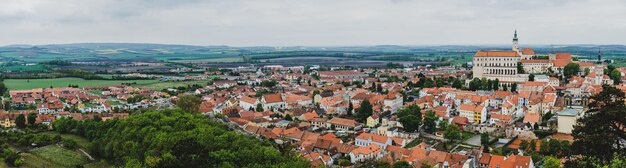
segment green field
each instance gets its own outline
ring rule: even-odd
[[[83,165],[86,168],[111,168],[115,166],[110,165],[107,161],[103,160],[99,160],[101,161],[97,161]]]
[[[172,60],[169,62],[184,63],[211,63],[222,62],[226,63],[237,62],[241,62],[243,61],[242,57],[225,57],[223,58],[219,58],[201,59],[194,59],[176,60]]]
[[[137,87],[147,89],[156,90],[160,90],[169,88],[173,88],[177,87],[190,85],[197,84],[202,86],[206,86],[209,81],[210,80],[195,80],[193,81],[170,81],[153,83],[145,84],[141,84],[137,85]]]
[[[49,166],[52,167],[70,167],[78,165],[82,165],[88,163],[89,163],[88,158],[78,151],[70,150],[54,145],[50,145],[43,147],[34,149],[30,152],[36,156],[40,159],[34,158],[31,159],[38,160],[43,160],[36,162],[46,163],[42,165],[52,163],[59,166]],[[25,160],[25,163],[28,164],[28,160]],[[35,166],[38,167],[48,167],[46,166]]]
[[[79,78],[56,78],[54,79],[8,79],[4,81],[5,84],[9,90],[24,90],[36,88],[62,87],[66,87],[71,84],[72,85],[78,85],[79,87],[90,86],[100,86],[115,85],[123,83],[133,83],[135,82],[142,85],[147,84],[159,83],[159,80],[86,80]]]
[[[0,71],[40,71],[47,70],[48,68],[42,65],[12,65],[10,66],[0,66]]]

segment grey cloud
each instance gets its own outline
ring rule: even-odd
[[[541,44],[560,43],[625,43],[622,37],[626,34],[626,1],[618,0],[595,1],[589,0],[556,0],[552,1],[538,0],[512,1],[488,0],[338,0],[109,0],[60,0],[56,1],[38,0],[8,0],[0,9],[0,45],[23,43],[45,44],[50,43],[95,42],[141,42],[207,45],[235,45],[239,46],[260,45],[366,45],[389,44],[412,45],[439,44],[507,44],[514,29],[518,28],[523,43]]]

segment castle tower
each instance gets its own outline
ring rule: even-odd
[[[515,31],[512,44],[512,50],[518,52],[520,51],[519,48],[517,33],[516,29]]]

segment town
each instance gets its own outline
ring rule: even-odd
[[[10,90],[3,99],[0,114],[0,125],[6,128],[22,129],[33,122],[43,129],[52,129],[56,120],[67,118],[75,120],[90,120],[97,118],[103,120],[123,119],[146,110],[180,108],[205,115],[209,119],[218,121],[247,134],[276,144],[292,146],[292,151],[300,155],[315,167],[333,167],[406,164],[415,167],[515,167],[531,168],[556,161],[559,165],[571,159],[572,131],[588,109],[593,96],[610,87],[626,92],[626,68],[610,66],[598,51],[597,59],[580,59],[569,53],[537,53],[531,48],[522,48],[515,30],[511,50],[477,50],[471,61],[460,65],[416,65],[390,62],[384,67],[322,66],[316,65],[296,66],[270,65],[227,68],[195,76],[177,77],[157,76],[171,80],[192,80],[213,78],[208,84],[179,90],[175,88],[156,90],[140,88],[129,85],[36,88],[27,90]],[[129,73],[127,77],[154,77],[147,74]],[[191,96],[196,102],[184,100]]]

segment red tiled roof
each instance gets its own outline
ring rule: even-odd
[[[281,94],[268,94],[263,96],[265,100],[266,103],[271,103],[282,102],[283,100]]]
[[[520,56],[517,52],[513,51],[479,51],[473,56],[478,57],[518,57]]]
[[[531,48],[524,48],[521,50],[522,54],[527,55],[534,55],[535,53],[535,51]]]

